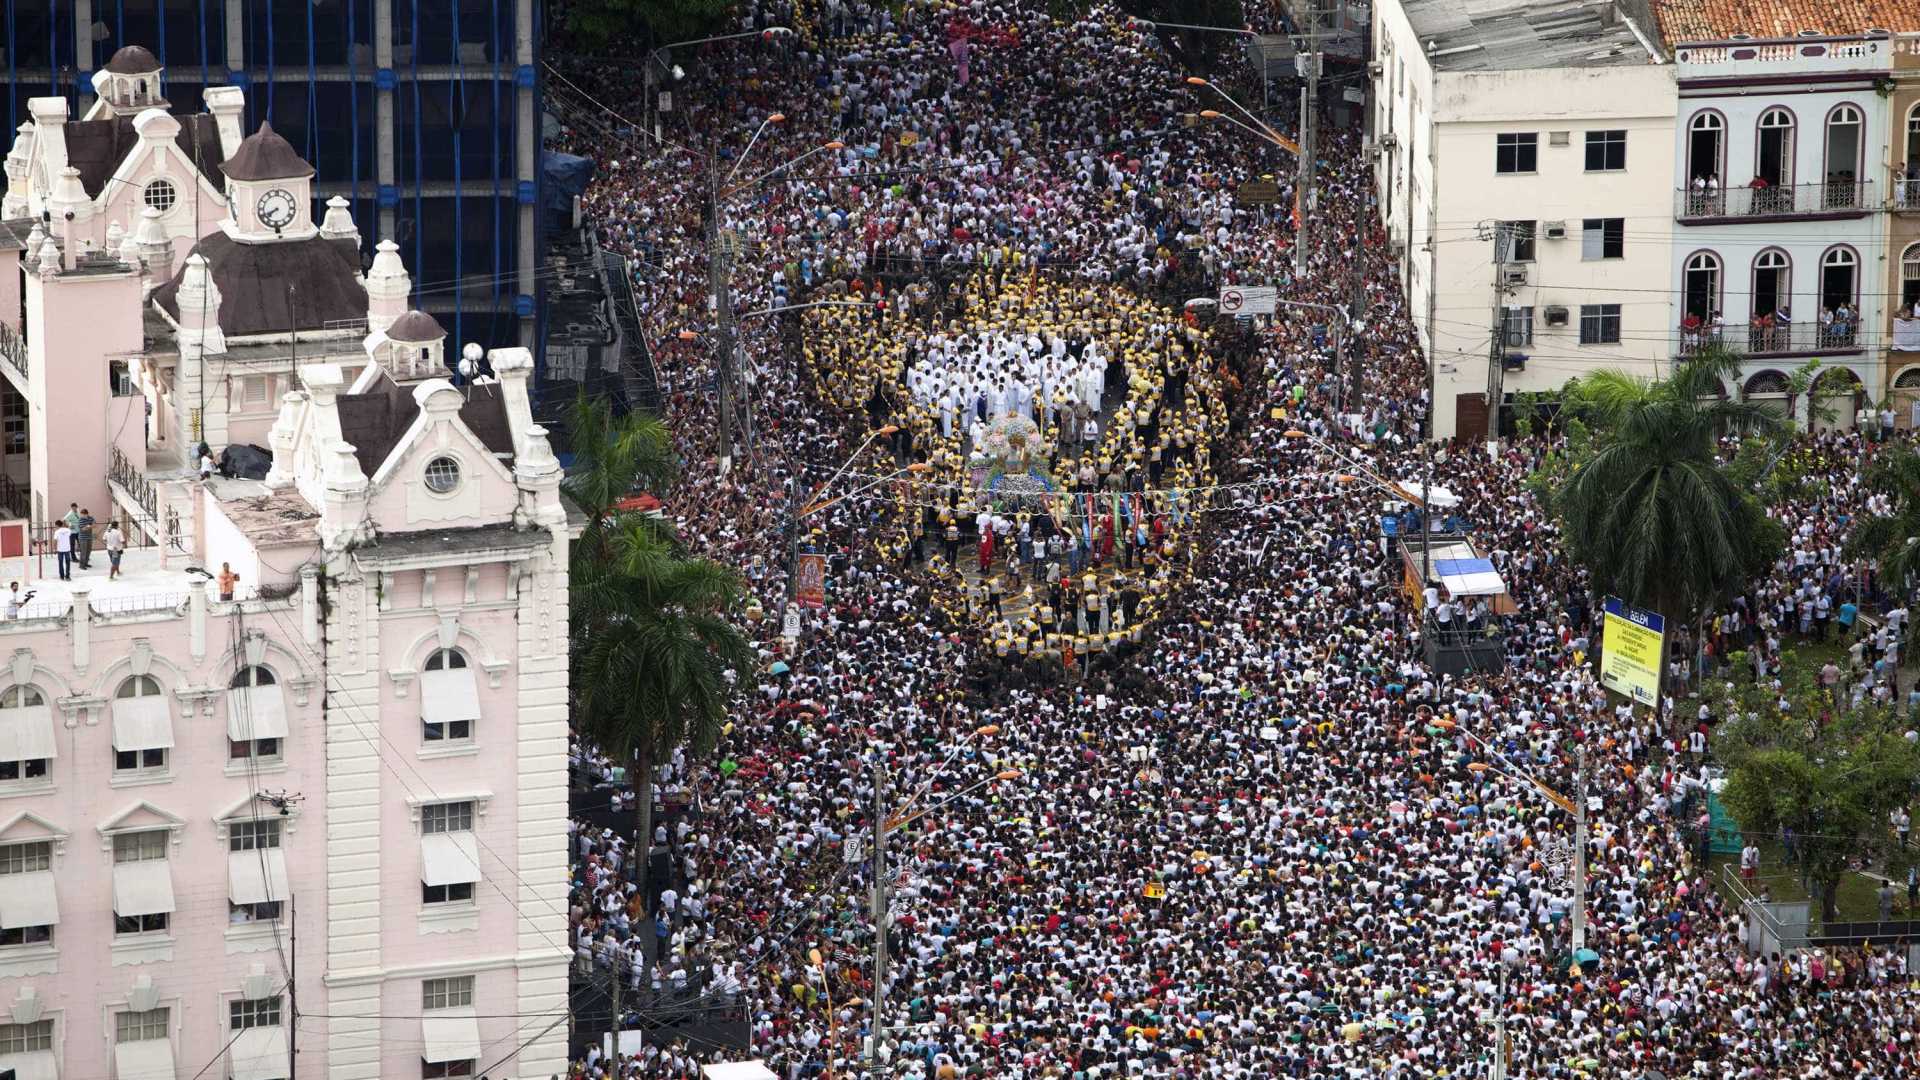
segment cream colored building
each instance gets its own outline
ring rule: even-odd
[[[1435,435],[1484,437],[1513,393],[1553,389],[1585,371],[1608,367],[1657,375],[1667,363],[1675,82],[1643,22],[1611,2],[1571,7],[1488,0],[1375,0],[1372,138],[1376,153],[1380,213],[1401,269],[1411,311],[1433,368]],[[1511,237],[1504,263],[1495,264],[1495,236]],[[1496,306],[1503,363],[1494,363]]]

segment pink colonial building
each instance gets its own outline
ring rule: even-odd
[[[567,553],[581,525],[560,498],[560,467],[528,404],[531,358],[523,348],[472,354],[474,377],[451,379],[441,327],[406,304],[413,286],[392,245],[383,244],[363,271],[358,232],[340,199],[314,222],[309,166],[269,128],[240,137],[238,89],[208,91],[210,116],[174,118],[157,96],[158,66],[144,50],[127,48],[100,75],[101,104],[74,122],[61,98],[36,99],[6,163],[5,221],[0,223],[0,765],[0,1067],[25,1080],[545,1077],[564,1071],[567,1033]],[[62,578],[50,537],[71,506],[90,512],[91,551]],[[126,539],[120,573],[110,572],[109,521]],[[203,476],[203,453],[237,466]]]

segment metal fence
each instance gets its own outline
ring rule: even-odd
[[[0,322],[0,360],[15,371],[24,382],[28,377],[27,345],[21,334],[6,323]]]
[[[1726,327],[1717,331],[1706,329],[1677,331],[1674,338],[1675,355],[1687,357],[1717,346],[1724,346],[1751,355],[1786,354],[1864,350],[1875,344],[1856,322],[1822,324],[1816,321],[1786,325]]]
[[[1871,180],[1838,179],[1825,183],[1776,185],[1702,189],[1682,189],[1675,192],[1675,216],[1684,219],[1707,218],[1761,218],[1805,214],[1864,212],[1876,209]]]

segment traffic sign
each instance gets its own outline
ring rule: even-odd
[[[1219,296],[1219,315],[1232,316],[1258,314],[1273,314],[1277,306],[1277,288],[1272,286],[1230,286],[1222,289]]]

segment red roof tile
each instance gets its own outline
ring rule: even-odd
[[[1761,38],[1791,37],[1806,29],[1832,35],[1856,34],[1874,28],[1900,32],[1920,31],[1920,5],[1911,0],[1657,0],[1656,8],[1662,36],[1669,45],[1687,41],[1722,40],[1738,32]]]

